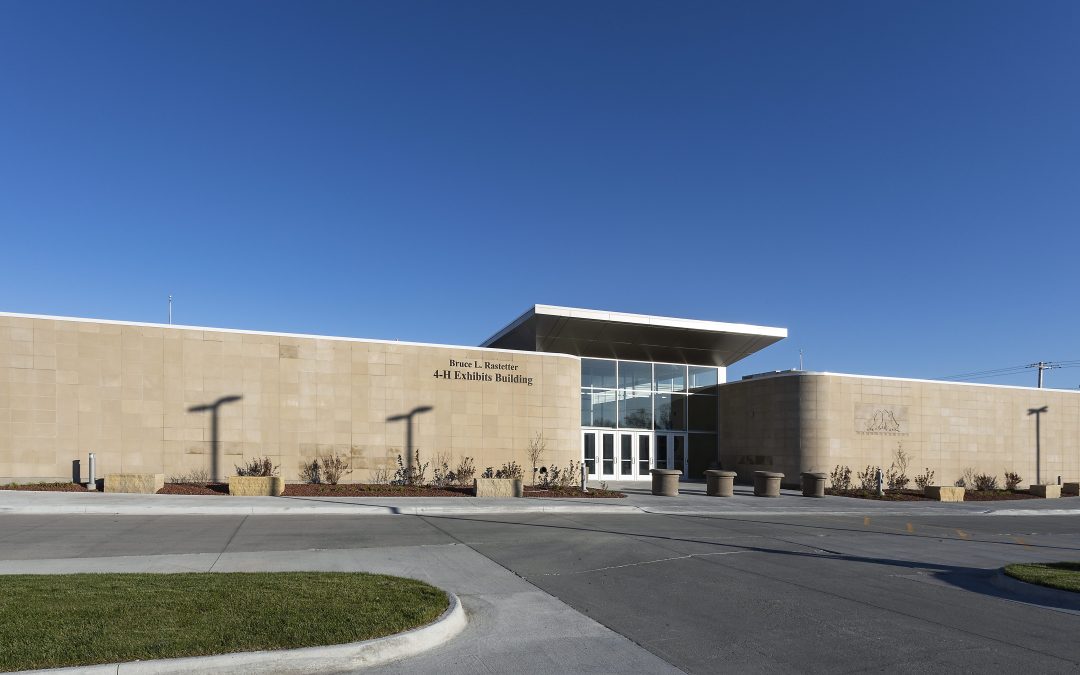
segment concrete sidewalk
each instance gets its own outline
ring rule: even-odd
[[[371,549],[237,552],[0,561],[0,574],[61,574],[85,572],[154,572],[357,571],[397,575],[419,579],[457,594],[465,608],[469,624],[461,634],[448,643],[416,656],[362,671],[366,673],[427,673],[438,675],[485,673],[679,673],[683,672],[628,639],[580,613],[465,545],[452,544]]]
[[[608,487],[627,493],[626,499],[587,498],[577,499],[503,499],[460,497],[361,498],[357,497],[248,497],[39,492],[0,490],[0,514],[199,515],[461,515],[552,513],[700,515],[707,516],[887,515],[1080,515],[1080,497],[989,502],[943,503],[933,502],[891,502],[838,497],[821,499],[803,498],[798,491],[783,490],[780,499],[755,498],[749,486],[736,486],[734,498],[706,497],[704,483],[682,483],[679,497],[652,496],[647,483],[615,483]]]

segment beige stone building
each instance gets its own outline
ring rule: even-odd
[[[870,466],[888,469],[900,448],[912,459],[908,473],[911,478],[929,468],[935,472],[935,484],[951,485],[968,470],[997,476],[1000,484],[1006,471],[1020,473],[1024,485],[1041,482],[1074,481],[1080,476],[1080,392],[1073,391],[806,372],[787,372],[754,377],[721,386],[721,463],[747,478],[755,469],[785,472],[789,483],[797,482],[799,471],[832,471],[837,465],[849,466],[854,474]]]
[[[0,319],[0,481],[70,480],[74,463],[95,452],[98,475],[114,472],[153,472],[175,477],[198,469],[227,476],[245,459],[269,455],[287,480],[295,480],[302,465],[320,455],[348,455],[354,473],[347,480],[366,481],[377,468],[393,471],[406,443],[409,420],[392,419],[424,408],[412,416],[412,439],[423,463],[445,455],[450,463],[472,456],[478,471],[513,460],[523,464],[530,439],[541,433],[547,444],[547,461],[563,464],[578,456],[578,397],[580,372],[578,359],[571,356],[461,347],[58,318],[2,315]]]
[[[783,471],[793,483],[801,471],[888,465],[899,447],[911,456],[910,476],[931,467],[939,483],[951,484],[966,468],[998,475],[1015,470],[1029,482],[1080,478],[1080,393],[1062,391],[797,372],[770,374],[725,384],[727,367],[787,336],[780,328],[535,305],[479,347],[439,345],[0,313],[0,482],[85,479],[87,454],[96,454],[98,475],[121,472],[228,476],[243,461],[268,455],[290,482],[316,457],[347,456],[352,472],[344,480],[364,482],[392,475],[407,447],[419,452],[421,464],[472,458],[477,472],[512,461],[526,467],[529,443],[540,434],[545,443],[544,465],[583,462],[592,480],[648,480],[651,468],[674,468],[695,479],[711,466],[736,469],[744,480],[756,469]]]

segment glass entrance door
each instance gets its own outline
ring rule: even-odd
[[[686,434],[658,432],[655,436],[655,468],[675,469],[681,471],[684,478],[687,474],[686,447]]]
[[[614,479],[617,474],[616,447],[616,433],[611,431],[582,430],[582,461],[586,468],[586,472],[589,479]]]
[[[583,430],[582,435],[583,460],[589,479],[612,480],[646,480],[650,478],[650,470],[653,466],[654,457],[657,440],[651,432],[623,432],[592,430]]]

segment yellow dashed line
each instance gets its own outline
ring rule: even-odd
[[[912,523],[908,522],[906,525],[906,529],[908,533],[914,533],[914,528]]]
[[[869,526],[871,521],[870,517],[866,516],[868,517],[864,517],[864,526]]]
[[[959,537],[966,540],[971,536],[962,530],[958,529],[957,528],[956,532]]]

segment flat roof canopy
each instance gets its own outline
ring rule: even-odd
[[[748,325],[540,305],[535,305],[480,346],[531,351],[564,353],[584,357],[691,364],[695,365],[728,366],[786,337],[788,331],[783,328]]]

